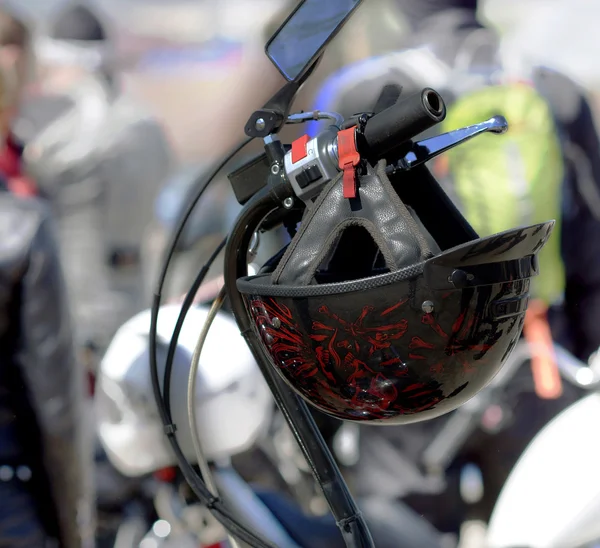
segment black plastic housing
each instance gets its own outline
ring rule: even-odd
[[[266,153],[263,152],[244,165],[229,174],[228,178],[232,186],[233,191],[237,201],[243,206],[250,198],[267,185],[268,180],[270,173],[270,165]]]

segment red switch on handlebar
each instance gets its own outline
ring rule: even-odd
[[[338,147],[339,167],[343,172],[343,194],[344,198],[356,198],[357,193],[356,174],[356,167],[360,161],[360,155],[357,150],[356,145],[355,134],[356,128],[352,127],[338,132]]]
[[[305,158],[308,154],[307,149],[307,145],[310,139],[308,135],[304,135],[292,142],[291,154],[292,162],[293,164]]]

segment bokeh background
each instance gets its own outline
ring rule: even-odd
[[[268,32],[290,4],[282,0],[95,0],[91,3],[101,10],[113,28],[118,44],[118,58],[127,90],[146,103],[165,124],[181,161],[195,161],[199,157],[218,157],[241,135],[246,116],[265,99],[280,82],[278,74],[263,55],[263,45]],[[600,6],[587,0],[486,0],[481,14],[501,31],[505,39],[505,48],[516,48],[532,60],[559,69],[592,90],[600,89],[600,65],[597,61],[597,21],[600,14]],[[322,77],[338,65],[365,57],[372,53],[391,50],[405,31],[402,17],[389,0],[369,0],[338,37],[315,76],[298,99],[297,107],[302,106]],[[49,19],[64,0],[18,0],[19,8],[34,18],[42,34]],[[215,139],[215,132],[220,132],[223,139]]]
[[[220,158],[242,139],[244,123],[255,109],[259,108],[283,85],[283,79],[264,54],[264,44],[295,3],[289,0],[87,0],[104,19],[111,35],[111,64],[118,71],[120,91],[150,114],[163,128],[175,159],[165,180],[181,176],[184,187],[201,170]],[[102,275],[106,267],[98,234],[104,230],[101,220],[94,224],[98,210],[84,208],[71,217],[59,215],[62,249],[71,296],[83,320],[94,324],[97,318],[109,318],[95,357],[87,365],[93,371],[106,344],[120,324],[140,310],[150,306],[150,289],[166,239],[165,230],[152,230],[157,223],[154,202],[162,181],[155,181],[153,188],[145,188],[135,164],[131,166],[133,202],[144,193],[144,207],[125,219],[145,229],[146,258],[132,270],[123,267]],[[594,0],[485,0],[480,16],[500,31],[504,58],[558,69],[582,85],[589,93],[596,112],[600,112],[600,74],[598,26],[600,19],[600,3]],[[323,60],[296,100],[293,110],[309,109],[318,88],[327,76],[348,63],[397,49],[407,32],[407,25],[394,0],[367,0],[327,50]],[[0,0],[0,4],[25,15],[33,23],[38,51],[43,53],[47,33],[57,11],[71,0]],[[181,295],[196,274],[199,263],[223,236],[213,234],[190,255],[181,257],[175,277],[181,277],[170,297]],[[231,191],[224,179],[207,200],[203,213],[219,231],[221,220],[209,218],[212,204],[224,204]],[[51,59],[40,57],[40,75],[52,70]],[[246,153],[258,152],[262,144],[256,141]],[[288,137],[302,128],[286,128],[282,134]],[[236,209],[226,210],[227,222],[232,222]],[[99,263],[93,277],[89,275],[91,263]],[[94,294],[87,307],[86,295]],[[133,218],[143,213],[148,219]],[[101,480],[98,487],[110,484]],[[84,263],[88,270],[77,268]],[[118,308],[121,301],[130,303]]]

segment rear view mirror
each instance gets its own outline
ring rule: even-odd
[[[284,77],[289,81],[298,81],[311,66],[321,54],[326,46],[339,31],[362,0],[302,0],[292,13],[270,39],[266,46],[266,52],[268,56]]]

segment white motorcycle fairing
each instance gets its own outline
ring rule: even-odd
[[[600,423],[600,394],[594,393],[580,400],[563,411],[539,432],[519,459],[503,488],[491,517],[487,535],[486,548],[579,548],[600,539],[600,436],[598,430]]]
[[[96,408],[99,437],[112,464],[124,475],[132,477],[148,474],[165,467],[177,465],[177,461],[166,438],[153,394],[149,360],[149,339],[150,311],[146,310],[129,320],[118,330],[102,360],[97,383]],[[196,407],[198,431],[206,458],[214,460],[227,458],[247,450],[266,432],[271,421],[274,405],[270,391],[233,319],[219,311],[210,329],[200,359],[196,387]],[[187,459],[194,463],[196,459],[187,416],[187,385],[191,362],[197,338],[208,315],[208,307],[192,307],[185,320],[174,357],[171,387],[171,408],[173,420],[177,427],[177,438]],[[168,347],[180,310],[180,305],[161,306],[158,318],[158,337],[157,360],[161,387]]]

